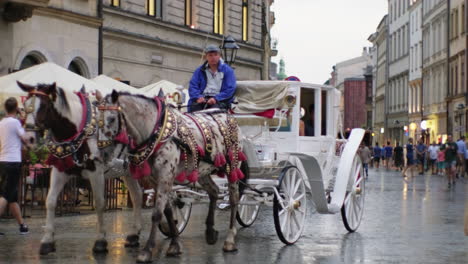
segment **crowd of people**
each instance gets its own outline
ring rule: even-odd
[[[447,177],[449,189],[455,184],[457,178],[461,178],[468,177],[468,157],[467,144],[464,136],[462,136],[455,142],[452,135],[448,135],[445,143],[433,141],[431,145],[426,145],[421,138],[415,145],[411,137],[405,146],[400,146],[399,141],[394,148],[388,140],[385,146],[381,147],[377,141],[373,147],[369,146],[361,145],[360,150],[360,156],[367,174],[368,165],[374,167],[378,170],[381,166],[386,168],[387,170],[394,169],[402,172],[402,177],[407,177],[409,172],[413,177],[413,171],[417,169],[419,176],[430,170],[431,174]]]

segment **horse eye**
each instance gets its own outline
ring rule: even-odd
[[[116,119],[115,117],[109,117],[108,120],[109,123],[114,123]]]

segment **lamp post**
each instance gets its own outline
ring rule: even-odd
[[[223,53],[223,57],[226,62],[230,66],[234,63],[236,58],[239,47],[236,43],[235,39],[231,36],[227,36],[224,40],[221,48]]]

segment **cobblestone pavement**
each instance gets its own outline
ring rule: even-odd
[[[334,263],[468,263],[468,237],[463,236],[463,217],[465,205],[467,201],[468,180],[459,179],[454,189],[448,189],[446,180],[439,176],[429,175],[410,177],[404,180],[398,172],[388,171],[382,168],[378,171],[371,169],[367,185],[364,217],[358,232],[350,234],[346,232],[339,215],[320,215],[316,213],[310,213],[302,238],[293,246],[285,246],[278,239],[275,232],[271,208],[263,207],[259,217],[252,227],[238,230],[238,253],[224,254],[222,248],[228,223],[228,213],[224,211],[217,211],[216,227],[220,232],[219,241],[214,245],[206,245],[204,237],[204,220],[207,211],[204,205],[194,206],[189,225],[181,237],[183,255],[176,258],[167,258],[164,253],[170,243],[159,234],[157,249],[154,254],[155,263]],[[5,236],[0,236],[0,263],[135,263],[137,250],[124,248],[124,240],[131,214],[129,210],[113,212],[107,212],[105,218],[108,228],[109,254],[105,255],[93,255],[92,250],[95,234],[95,215],[91,214],[85,215],[58,217],[56,230],[57,252],[44,257],[38,255],[39,244],[45,219],[37,217],[27,219],[31,232],[27,235],[19,235],[16,224],[13,220],[0,219],[0,231],[6,232]],[[151,211],[145,209],[143,241],[147,238]]]

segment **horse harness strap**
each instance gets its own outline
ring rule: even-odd
[[[161,148],[161,146],[169,140],[177,129],[177,125],[176,118],[174,114],[169,108],[165,107],[163,113],[159,114],[159,118],[164,120],[158,120],[152,135],[140,145],[136,147],[129,149],[128,154],[130,162],[134,165],[140,165],[146,161],[154,153]],[[159,110],[161,110],[162,106]]]

